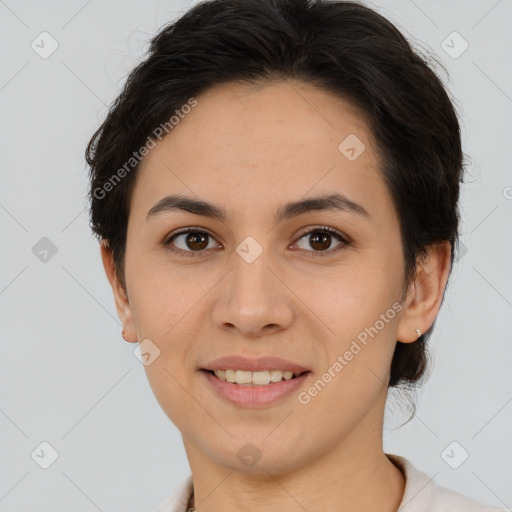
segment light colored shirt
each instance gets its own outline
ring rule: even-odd
[[[426,474],[415,468],[408,460],[403,457],[391,454],[386,454],[389,459],[402,470],[405,478],[405,490],[397,512],[510,512],[503,508],[487,506],[471,499],[457,492],[438,485]],[[187,507],[193,488],[192,476],[190,474],[181,484],[175,494],[168,497],[154,512],[188,512]]]

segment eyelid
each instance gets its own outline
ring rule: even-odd
[[[335,235],[340,238],[343,242],[347,244],[351,243],[351,239],[343,233],[336,229],[329,226],[321,225],[315,226],[309,226],[300,231],[298,235],[295,236],[299,237],[296,239],[299,240],[306,235],[310,234],[314,232],[320,232],[324,231],[330,234]]]
[[[171,240],[183,234],[194,233],[204,233],[212,238],[216,238],[206,229],[192,226],[188,227],[182,228],[169,234],[164,237],[162,244],[164,246],[170,243]]]
[[[352,244],[352,240],[337,229],[325,225],[323,226],[310,226],[303,229],[298,236],[294,244],[303,238],[316,232],[325,232],[329,234],[341,243],[333,249],[329,249],[324,251],[305,251],[311,255],[308,257],[327,257],[336,254]]]
[[[217,239],[206,229],[195,226],[193,227],[188,227],[182,228],[177,231],[173,232],[165,237],[162,243],[163,248],[169,246],[172,240],[184,234],[197,233],[204,234],[215,240]],[[176,248],[174,249],[169,249],[174,253],[180,255],[196,257],[201,255],[207,252],[206,250],[198,251],[183,250],[183,249]]]
[[[295,244],[306,236],[318,232],[327,232],[340,242],[340,246],[324,251],[305,251],[311,253],[313,257],[320,256],[327,256],[337,252],[347,246],[351,245],[352,240],[337,229],[323,225],[318,225],[316,226],[309,226],[302,229],[296,236],[296,240],[292,243]],[[216,237],[210,233],[207,229],[194,226],[182,228],[166,236],[161,244],[165,247],[168,246],[172,240],[183,234],[198,233],[205,234],[216,241]],[[170,250],[174,253],[187,256],[199,256],[209,251],[208,250],[194,251],[184,250],[178,248]],[[305,250],[299,249],[300,252]]]

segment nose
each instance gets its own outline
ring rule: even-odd
[[[268,257],[265,250],[257,259],[249,263],[237,254],[234,254],[233,268],[219,284],[217,291],[218,295],[213,310],[213,322],[221,328],[248,338],[264,337],[287,328],[291,325],[294,315],[293,299],[294,295],[286,285],[286,278],[280,270],[278,265]]]

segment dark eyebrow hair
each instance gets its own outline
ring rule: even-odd
[[[312,211],[319,211],[336,209],[342,211],[357,214],[369,218],[370,216],[366,209],[360,204],[353,201],[341,194],[335,194],[325,195],[292,202],[286,204],[278,209],[275,213],[275,221],[278,222]],[[220,220],[224,222],[227,218],[227,214],[225,209],[203,201],[190,198],[180,195],[171,195],[165,197],[155,204],[148,212],[146,218],[149,219],[160,213],[178,210],[184,211],[195,214]]]

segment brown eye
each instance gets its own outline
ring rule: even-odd
[[[316,232],[311,235],[310,241],[310,245],[315,249],[320,250],[326,250],[330,248],[331,243],[332,235],[320,232]]]
[[[195,253],[199,253],[203,252],[208,248],[210,241],[209,239],[213,239],[211,235],[204,231],[196,229],[188,229],[174,234],[164,242],[164,246],[173,246],[177,249],[171,249],[175,252],[189,256],[195,256]]]
[[[312,256],[327,256],[337,252],[351,243],[335,229],[328,227],[321,227],[304,232],[296,243],[309,239],[306,243],[307,247],[298,247],[302,250],[306,250]],[[163,245],[170,248],[175,253],[186,256],[199,256],[204,253],[210,248],[222,248],[222,246],[216,245],[210,246],[210,240],[214,240],[212,236],[207,231],[191,228],[173,234],[164,241]],[[333,239],[339,242],[332,250]]]
[[[327,227],[320,228],[316,228],[307,232],[302,234],[299,241],[310,238],[305,244],[315,250],[311,251],[306,247],[302,247],[301,249],[306,250],[311,253],[311,256],[326,256],[337,251],[342,249],[350,243],[335,229]],[[340,243],[333,249],[329,250],[332,245],[333,238]]]
[[[193,250],[201,250],[205,249],[208,245],[208,239],[209,235],[200,233],[191,233],[186,236],[185,241],[186,245]]]

